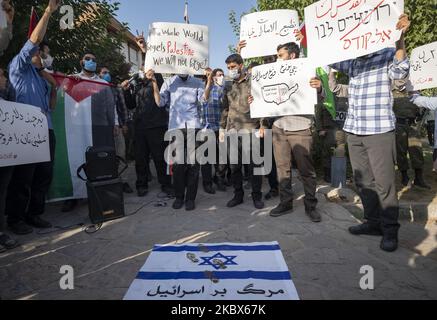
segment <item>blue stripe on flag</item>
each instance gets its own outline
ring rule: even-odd
[[[220,280],[227,279],[252,279],[275,280],[291,280],[291,276],[288,271],[280,272],[249,271],[219,271],[215,272],[212,272],[212,276]],[[206,272],[140,272],[135,279],[144,280],[168,280],[191,279],[207,279],[211,278],[204,273]]]
[[[180,252],[185,251],[194,252],[205,251],[206,248],[209,251],[271,251],[280,250],[280,245],[258,245],[254,246],[234,245],[214,245],[210,246],[206,245],[202,246],[193,246],[187,245],[185,246],[155,246],[153,251],[158,252]]]

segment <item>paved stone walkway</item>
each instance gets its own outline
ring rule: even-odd
[[[146,198],[126,197],[126,212],[131,213],[148,204],[134,215],[105,224],[101,230],[93,234],[84,233],[81,227],[44,235],[33,234],[19,238],[23,246],[0,256],[0,296],[4,299],[122,299],[130,284],[145,261],[154,244],[197,242],[201,243],[279,241],[281,247],[301,299],[437,299],[437,224],[428,225],[404,222],[400,235],[401,247],[396,253],[384,253],[379,248],[379,238],[351,236],[347,231],[348,227],[358,222],[346,209],[335,203],[328,202],[322,193],[318,194],[323,222],[315,225],[305,216],[302,199],[302,187],[297,180],[296,191],[297,200],[294,213],[275,219],[268,216],[268,211],[277,204],[277,200],[268,201],[265,210],[254,210],[251,199],[247,196],[244,204],[232,210],[225,208],[226,203],[232,195],[231,190],[212,196],[199,191],[197,209],[193,212],[171,210],[171,200],[168,207],[154,207],[153,203],[158,192],[157,185]],[[69,214],[60,213],[60,205],[50,205],[45,217],[56,225],[65,226],[82,222],[89,223],[87,216],[87,207],[84,202],[79,209]],[[60,268],[64,265],[72,265],[75,272],[75,290],[64,291],[59,288]],[[375,290],[362,291],[359,286],[360,276],[359,269],[364,265],[373,266],[375,274]]]

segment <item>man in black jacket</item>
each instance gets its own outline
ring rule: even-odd
[[[148,161],[151,154],[154,162],[160,184],[163,192],[172,194],[171,178],[167,173],[167,166],[165,162],[164,155],[167,143],[164,139],[165,134],[168,129],[168,122],[169,118],[168,111],[164,108],[159,108],[156,104],[154,99],[152,83],[148,80],[141,76],[137,78],[137,83],[133,84],[128,81],[122,82],[126,104],[129,109],[135,109],[134,116],[134,135],[135,147],[134,145],[137,179],[136,186],[139,197],[144,197],[148,192],[148,183],[149,179],[147,169]],[[164,81],[162,75],[156,73],[159,89]]]

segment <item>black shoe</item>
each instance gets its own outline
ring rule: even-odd
[[[267,200],[271,200],[269,199],[275,198],[279,196],[279,192],[278,189],[272,189],[265,195],[265,199]]]
[[[7,250],[10,250],[15,248],[19,246],[19,242],[14,239],[13,239],[8,235],[3,233],[3,234],[0,235],[0,247],[4,247],[6,251]]]
[[[216,192],[213,187],[213,186],[209,184],[205,184],[204,186],[203,184],[203,188],[206,193],[211,194],[215,194]]]
[[[45,229],[53,227],[51,226],[53,225],[49,222],[42,219],[41,217],[37,216],[30,216],[32,217],[28,217],[25,219],[27,224],[36,228],[41,229]]]
[[[380,244],[380,248],[384,251],[389,252],[393,252],[397,250],[398,246],[398,241],[397,237],[391,236],[383,236],[383,237]]]
[[[172,207],[174,208],[172,209],[178,210],[182,208],[184,204],[184,203],[183,199],[176,199],[174,202]]]
[[[254,198],[253,203],[255,208],[258,209],[263,209],[265,205],[263,201],[255,199]]]
[[[141,187],[137,187],[137,193],[138,197],[145,197],[148,193],[148,189],[146,188]]]
[[[19,222],[14,224],[9,225],[9,228],[14,234],[19,235],[24,235],[29,234],[33,232],[33,228],[29,226],[22,221]]]
[[[217,186],[217,190],[221,192],[226,192],[227,189],[225,183],[223,181],[219,180],[216,183]]]
[[[68,200],[64,201],[63,205],[61,209],[62,213],[63,211],[64,213],[73,211],[77,206],[78,204],[78,200],[76,199],[70,199],[72,200]]]
[[[408,186],[409,180],[408,172],[406,171],[401,171],[401,173],[402,177],[401,182],[404,187]]]
[[[243,197],[239,197],[235,196],[234,198],[227,203],[227,207],[230,208],[236,207],[237,206],[243,203],[244,202]]]
[[[124,183],[123,186],[123,192],[127,194],[132,194],[134,192],[131,187],[130,187],[128,183]]]
[[[195,210],[195,201],[191,200],[187,200],[185,204],[185,207],[186,211],[191,211]]]
[[[168,185],[163,185],[161,188],[162,192],[166,193],[169,197],[173,197],[175,196],[175,192],[172,186]]]
[[[305,211],[306,213],[309,217],[312,222],[316,223],[321,222],[322,219],[320,213],[316,210],[318,209],[306,209]]]
[[[289,202],[285,203],[280,203],[278,206],[271,210],[270,215],[272,217],[279,217],[287,214],[292,213],[293,209],[293,204],[292,202]]]
[[[380,228],[376,226],[372,225],[368,223],[364,223],[359,225],[353,226],[349,228],[349,232],[354,235],[363,235],[378,236],[382,236],[382,232]]]

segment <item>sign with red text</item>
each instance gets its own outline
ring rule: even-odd
[[[2,100],[0,98],[0,167],[12,166],[33,163],[37,163],[50,161],[49,139],[47,117],[38,107]]]
[[[275,63],[262,65],[253,68],[251,78],[251,93],[254,99],[251,105],[251,117],[255,118],[272,117],[290,115],[314,115],[314,107],[317,102],[316,90],[310,86],[310,79],[315,76],[315,71],[311,66],[307,58],[301,58],[292,60],[282,61]]]
[[[305,19],[308,47],[308,55],[316,66],[322,66],[363,56],[394,45],[396,41],[400,39],[401,32],[395,29],[397,22],[404,9],[404,0],[321,0],[305,8]]]
[[[154,23],[149,26],[149,33],[147,43],[147,52],[145,62],[145,71],[152,69],[156,72],[161,73],[180,74],[203,75],[205,71],[209,66],[209,34],[207,26],[190,24],[170,23]]]
[[[299,21],[297,11],[293,10],[272,10],[253,13],[246,15],[241,18],[240,37],[240,41],[245,40],[247,46],[240,51],[243,58],[261,57],[263,56],[276,55],[277,46],[280,45],[291,42],[296,42],[295,32],[299,31]]]
[[[437,42],[433,42],[433,43],[419,47],[413,50],[410,59],[411,68],[410,69],[410,80],[413,90],[420,90],[433,88],[437,88]]]

